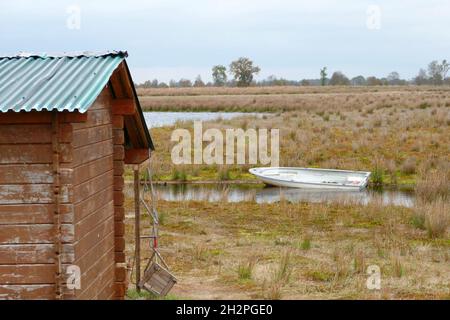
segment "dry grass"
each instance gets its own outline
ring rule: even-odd
[[[238,276],[240,280],[248,280],[252,279],[252,276],[257,260],[251,257],[245,262],[241,262],[238,267]]]
[[[187,202],[177,203],[160,201],[158,211],[166,213],[166,221],[161,230],[160,246],[163,254],[179,281],[171,293],[175,295],[193,299],[314,299],[318,298],[383,299],[450,299],[450,271],[448,267],[450,254],[450,243],[447,236],[431,239],[426,230],[420,230],[411,224],[414,209],[390,206],[384,207],[378,202],[363,206],[336,204],[292,204],[285,202],[272,204],[240,203],[229,203]],[[382,290],[370,290],[366,288],[367,275],[366,270],[369,265],[378,265],[381,270]],[[298,246],[306,237],[314,240],[314,244],[306,251]],[[128,232],[127,246],[128,254],[132,255],[132,232]],[[127,229],[132,229],[133,219],[127,219]],[[275,244],[279,238],[284,239],[283,244]],[[126,201],[131,207],[132,198]]]
[[[346,93],[379,92],[402,92],[429,91],[441,91],[446,87],[424,86],[343,86],[328,86],[324,87],[314,86],[276,86],[258,87],[253,87],[203,87],[181,88],[138,88],[137,92],[139,96],[193,96],[216,95],[262,95],[285,94],[307,94],[330,93]]]
[[[365,114],[370,114],[375,109],[383,106],[392,107],[418,107],[422,109],[427,109],[438,106],[449,101],[448,96],[450,91],[450,87],[420,87],[409,86],[405,87],[262,87],[240,88],[181,88],[159,89],[138,89],[139,98],[144,109],[151,111],[229,111],[262,112],[303,111],[324,112],[331,107],[335,110],[352,110],[365,109]],[[377,118],[374,124],[379,127],[382,123],[381,118]],[[330,116],[325,114],[324,120]]]
[[[440,199],[450,201],[450,165],[447,161],[441,165],[435,168],[428,170],[422,169],[417,182],[416,189],[416,194],[419,200],[425,202],[431,202],[437,199]]]
[[[432,202],[422,202],[417,205],[415,209],[414,222],[418,228],[427,230],[427,232],[430,238],[438,238],[445,237],[448,230],[450,226],[450,202],[441,198],[437,198]]]

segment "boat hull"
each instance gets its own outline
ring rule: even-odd
[[[341,190],[356,191],[364,189],[367,185],[370,172],[349,171],[341,170],[313,169],[305,168],[253,168],[248,171],[257,177],[266,184],[281,187],[312,189]],[[358,180],[352,183],[345,180],[352,176],[355,179],[356,174],[358,179]],[[281,173],[278,175],[272,173],[270,177],[265,174],[267,172],[277,172],[277,170]],[[322,180],[330,180],[326,182],[319,182]],[[302,177],[304,179],[310,181],[302,181]],[[289,175],[285,174],[289,171]]]

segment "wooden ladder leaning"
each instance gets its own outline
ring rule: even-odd
[[[136,234],[136,252],[135,256],[136,266],[136,290],[144,289],[158,296],[166,296],[171,289],[176,284],[177,280],[174,275],[170,272],[167,264],[161,255],[158,248],[158,238],[159,216],[156,206],[156,197],[152,180],[151,170],[147,167],[142,189],[139,193],[139,184],[135,189],[135,195],[140,199],[136,203],[136,222],[135,226]],[[152,253],[145,267],[142,279],[140,272],[140,241],[143,239],[150,239],[152,244],[150,244]],[[145,236],[140,235],[140,216],[139,207],[141,203],[152,220],[151,235]],[[151,204],[150,207],[145,199],[145,193],[150,190]],[[139,173],[137,175],[138,182],[140,185]],[[136,170],[135,172],[135,185],[136,183]]]

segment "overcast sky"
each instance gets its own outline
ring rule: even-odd
[[[229,65],[230,61],[241,56],[251,57],[262,70],[257,79],[263,79],[270,75],[291,79],[318,78],[321,66],[327,66],[330,73],[339,70],[351,77],[358,75],[382,77],[395,70],[404,78],[411,78],[432,60],[450,58],[450,1],[446,0],[378,0],[317,0],[313,1],[289,0],[155,0],[151,1],[121,0],[80,0],[76,1],[32,0],[1,1],[0,3],[0,55],[11,55],[20,51],[43,52],[125,50],[129,52],[128,62],[135,81],[157,78],[164,81],[183,78],[194,79],[199,73],[204,80],[211,80],[210,69],[215,64]]]

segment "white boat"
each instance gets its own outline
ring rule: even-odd
[[[370,172],[354,171],[327,169],[306,168],[284,167],[261,167],[259,168],[252,168],[248,171],[257,177],[267,184],[283,187],[302,188],[338,189],[343,190],[360,190],[366,187],[371,173]]]

